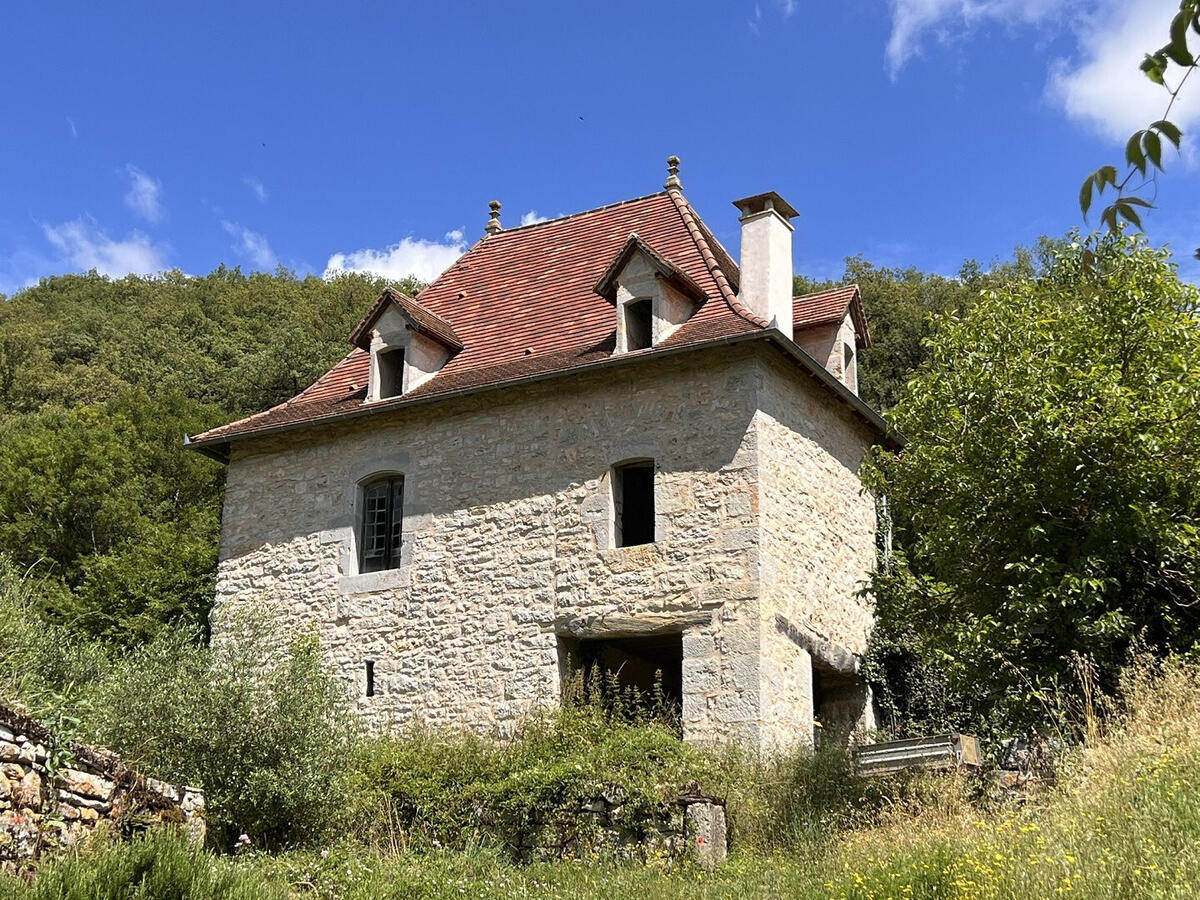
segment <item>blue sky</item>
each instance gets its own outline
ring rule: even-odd
[[[953,274],[964,258],[1005,259],[1014,246],[1081,224],[1075,197],[1083,177],[1103,162],[1119,162],[1124,135],[1158,117],[1166,99],[1135,71],[1143,50],[1158,45],[1177,0],[693,0],[689,2],[296,3],[12,4],[6,11],[0,154],[0,292],[11,293],[41,276],[93,267],[112,275],[175,268],[200,275],[223,263],[257,270],[282,264],[302,273],[354,267],[430,277],[482,233],[490,199],[501,199],[505,224],[564,214],[659,190],[668,154],[680,155],[685,192],[723,242],[737,254],[738,228],[731,199],[774,188],[800,210],[795,243],[797,272],[837,278],[847,254]],[[1191,250],[1200,244],[1200,170],[1189,152],[1171,161],[1146,227],[1155,243],[1173,242],[1187,278],[1200,278]],[[1183,127],[1200,124],[1199,83],[1175,113]]]

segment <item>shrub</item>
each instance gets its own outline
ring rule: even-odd
[[[167,628],[148,644],[126,654],[109,654],[103,645],[74,634],[38,615],[30,583],[0,562],[0,700],[24,707],[51,726],[59,738],[74,738],[110,747],[127,763],[161,779],[198,785],[206,792],[211,842],[229,848],[240,833],[250,834],[258,846],[276,847],[318,840],[338,821],[342,780],[355,737],[356,720],[350,715],[341,684],[325,672],[315,638],[298,638],[284,652],[268,640],[272,630],[256,619],[232,619],[227,626],[229,638],[214,648],[203,647],[195,633]]]
[[[207,794],[210,839],[218,846],[230,847],[241,833],[249,834],[258,846],[281,847],[318,839],[333,825],[339,809],[340,785],[356,728],[345,701],[344,687],[324,671],[316,638],[297,638],[283,654],[268,645],[262,623],[245,620],[231,623],[238,632],[211,649],[197,647],[187,634],[171,633],[122,658],[92,692],[92,731],[99,740],[118,751],[128,761],[170,780],[200,784]]]
[[[516,856],[527,857],[536,848],[540,855],[581,855],[599,850],[604,831],[632,846],[667,833],[680,812],[672,801],[691,780],[708,788],[716,782],[714,757],[679,741],[667,725],[632,724],[606,717],[597,705],[565,708],[530,718],[511,741],[503,742],[415,727],[400,735],[377,738],[361,747],[353,788],[357,801],[355,820],[357,833],[374,844],[390,848],[440,846],[462,848],[483,844],[501,847]]]

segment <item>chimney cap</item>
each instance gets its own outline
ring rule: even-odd
[[[672,155],[667,158],[668,170],[668,178],[664,184],[664,188],[669,191],[673,190],[678,191],[682,191],[682,185],[678,176],[680,165],[680,160],[678,156]]]
[[[503,227],[500,221],[501,202],[494,200],[489,202],[489,219],[485,228],[486,235],[493,235],[502,231]]]
[[[744,217],[757,214],[767,210],[773,210],[786,220],[799,216],[799,212],[777,193],[773,191],[763,193],[733,201],[733,205],[741,211]]]

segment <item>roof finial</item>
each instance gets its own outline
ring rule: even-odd
[[[485,228],[485,232],[488,236],[497,234],[504,229],[500,221],[501,202],[494,200],[489,203],[490,214],[488,222]]]
[[[668,178],[664,184],[664,188],[669,191],[673,190],[678,191],[682,190],[681,182],[678,176],[680,160],[677,156],[672,155],[667,158],[668,170]]]

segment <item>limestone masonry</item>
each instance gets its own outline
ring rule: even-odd
[[[127,836],[155,824],[172,823],[184,828],[194,842],[202,844],[205,832],[204,797],[197,789],[173,786],[138,775],[108,754],[75,744],[55,748],[54,735],[41,725],[11,709],[0,707],[0,871],[19,869],[46,853],[78,847],[102,824],[116,837]]]
[[[744,241],[762,239],[756,257],[771,270],[756,282],[753,313],[738,303],[739,270],[682,199],[674,169],[667,193],[506,233],[498,226],[416,299],[385,295],[359,330],[360,345],[338,368],[287,405],[195,438],[195,446],[229,463],[213,633],[240,610],[266,610],[279,621],[278,637],[313,630],[364,717],[381,729],[416,721],[504,734],[532,709],[557,703],[584,657],[639,686],[654,676],[679,705],[685,739],[703,743],[731,739],[764,748],[814,739],[871,724],[870,701],[857,673],[873,618],[870,603],[858,593],[875,562],[876,505],[855,474],[870,446],[884,437],[882,421],[856,398],[856,353],[867,344],[857,289],[793,300],[790,294],[790,208],[773,193],[741,201]],[[628,546],[642,508],[653,510],[644,543]],[[799,348],[820,346],[820,361]]]

